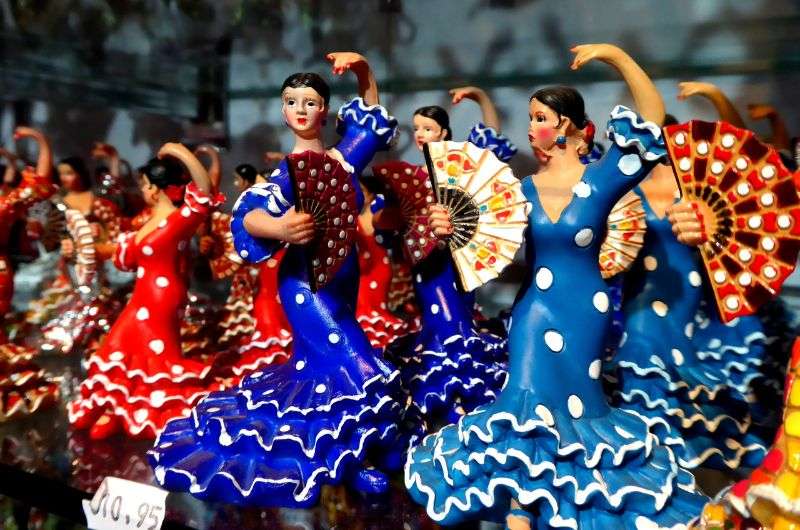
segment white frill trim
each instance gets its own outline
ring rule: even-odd
[[[387,109],[379,104],[371,105],[366,105],[364,101],[361,97],[356,97],[348,103],[340,108],[337,115],[339,120],[344,120],[348,117],[352,118],[352,121],[364,128],[368,128],[377,134],[382,135],[393,130],[392,134],[386,144],[392,143],[397,134],[397,127],[381,126],[378,119],[371,113],[376,110],[386,120],[388,124],[397,123],[396,119],[388,113]],[[364,113],[359,120],[358,114],[353,107],[353,102]]]
[[[645,131],[657,139],[662,138],[662,131],[655,123],[644,120],[634,111],[622,105],[618,105],[611,110],[610,116],[612,120],[618,119],[629,121],[633,128]],[[612,123],[607,129],[607,138],[615,143],[620,147],[625,148],[631,146],[635,146],[641,157],[648,161],[656,161],[666,156],[666,149],[664,149],[664,153],[660,154],[649,151],[640,138],[635,137],[631,138],[627,138],[615,130]]]
[[[176,375],[166,372],[158,372],[154,374],[149,374],[140,369],[128,370],[126,365],[122,362],[118,361],[104,361],[93,355],[87,363],[87,369],[95,367],[101,372],[105,373],[110,371],[115,368],[122,370],[129,379],[140,378],[146,383],[153,383],[165,379],[179,383],[183,382],[189,379],[197,379],[201,380],[205,379],[212,368],[210,365],[203,368],[202,372],[198,373],[194,372],[184,372],[180,375]]]

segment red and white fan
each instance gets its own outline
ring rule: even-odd
[[[644,244],[644,236],[647,230],[646,219],[646,213],[640,197],[636,193],[631,191],[622,197],[613,208],[607,220],[607,226],[606,237],[600,246],[599,262],[602,278],[607,279],[626,271],[632,266]]]
[[[90,223],[86,219],[82,213],[74,209],[66,209],[64,213],[67,231],[74,243],[75,247],[75,275],[79,288],[90,289],[96,277],[97,271],[97,262],[95,246],[95,241]]]
[[[758,140],[752,132],[737,128],[725,122],[694,121],[664,128],[669,154],[684,200],[697,203],[710,237],[699,247],[722,320],[727,322],[737,317],[753,314],[760,305],[777,295],[784,281],[794,270],[800,250],[800,201],[792,174],[787,170],[776,151]]]
[[[504,268],[511,263],[524,238],[530,206],[523,194],[520,181],[515,177],[508,165],[502,162],[489,150],[480,148],[469,142],[430,142],[424,146],[424,152],[436,202],[448,207],[454,230],[448,242],[462,285],[467,292],[497,277]]]
[[[315,238],[308,244],[309,274],[310,288],[315,291],[326,285],[343,265],[355,242],[358,214],[357,200],[351,174],[337,161],[326,153],[306,152],[291,154],[286,157],[289,173],[293,183],[296,211],[311,214],[315,223]]]

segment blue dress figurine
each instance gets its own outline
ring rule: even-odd
[[[526,236],[526,256],[530,271],[513,308],[509,340],[509,382],[495,402],[462,417],[458,422],[428,436],[410,452],[405,467],[405,483],[413,498],[440,524],[454,524],[470,519],[526,518],[531,528],[632,529],[686,528],[686,523],[700,512],[705,498],[695,492],[691,475],[678,468],[672,450],[659,444],[652,430],[659,421],[610,407],[600,380],[605,341],[611,320],[609,295],[597,264],[609,211],[666,153],[660,128],[622,106],[613,109],[607,131],[612,144],[601,160],[584,167],[579,161],[577,148],[587,123],[582,96],[569,86],[539,90],[531,97],[529,139],[542,168],[535,182],[530,177],[523,180],[523,191],[532,204]],[[640,97],[657,93],[645,75],[622,50],[608,44],[576,47],[575,68],[594,58],[609,62],[621,71]],[[559,198],[560,213],[551,211]],[[557,188],[557,197],[546,195]]]
[[[476,293],[464,291],[458,284],[452,259],[448,251],[437,249],[412,268],[414,291],[421,315],[421,331],[393,344],[386,355],[400,367],[403,386],[429,426],[438,426],[455,421],[466,412],[495,399],[506,380],[507,339],[478,328],[473,318]],[[480,147],[491,150],[500,160],[507,162],[517,151],[508,138],[498,132],[499,125],[488,97],[482,90],[471,86],[452,90],[454,104],[466,97],[477,99],[493,126],[478,123],[470,130],[468,141]],[[415,142],[418,148],[431,141],[450,140],[451,132],[448,113],[440,106],[428,106],[415,110],[413,118]],[[423,183],[429,179],[425,173]],[[391,179],[387,174],[380,177]]]
[[[304,507],[318,503],[321,485],[346,482],[367,493],[383,493],[389,486],[385,475],[365,462],[366,458],[383,469],[398,469],[408,444],[398,433],[402,413],[398,371],[379,357],[354,318],[358,280],[357,252],[351,252],[333,279],[314,293],[310,288],[303,247],[292,244],[280,265],[279,292],[294,337],[292,356],[286,364],[257,371],[242,381],[239,388],[211,394],[194,409],[189,417],[169,422],[149,453],[158,483],[168,489],[186,491],[200,498],[246,505]],[[237,252],[244,258],[256,262],[266,259],[286,242],[305,243],[313,237],[313,219],[294,210],[294,195],[285,160],[265,184],[253,186],[242,194],[234,207],[231,227]],[[378,150],[387,149],[395,134],[396,122],[382,106],[357,98],[339,109],[337,127],[342,140],[328,153],[352,173],[352,185],[364,203],[357,177]],[[282,90],[284,116],[296,135],[296,153],[308,150],[323,151],[321,129],[327,113],[329,88],[317,74],[295,74],[287,79]],[[365,60],[360,55],[348,53],[330,55],[336,74],[349,69],[375,84]],[[377,92],[366,91],[365,100],[377,103]],[[248,223],[253,217],[261,215],[258,229]]]
[[[744,317],[726,326],[713,314],[698,319],[701,303],[710,296],[710,290],[704,289],[702,267],[697,250],[678,242],[666,214],[658,215],[642,188],[636,188],[646,211],[647,231],[644,245],[633,267],[626,276],[623,307],[625,331],[608,369],[615,379],[614,405],[635,410],[648,417],[665,419],[673,429],[661,432],[662,441],[672,446],[682,467],[693,469],[700,466],[728,469],[757,466],[765,454],[775,430],[764,424],[770,414],[756,406],[758,401],[752,387],[762,375],[760,367],[765,356],[764,334],[758,317]],[[654,170],[648,189],[661,190],[673,199],[678,187],[670,169],[665,167]],[[713,339],[703,338],[711,330],[717,335]]]

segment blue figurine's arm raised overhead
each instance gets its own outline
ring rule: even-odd
[[[341,107],[337,116],[337,131],[341,137],[334,149],[340,153],[342,157],[351,167],[346,169],[351,170],[356,174],[360,174],[366,167],[377,152],[389,148],[397,132],[397,120],[389,114],[387,110],[380,105],[366,105],[361,97],[357,97]]]
[[[248,213],[258,210],[265,212],[276,219],[282,217],[288,210],[294,206],[295,198],[286,163],[284,160],[270,177],[267,182],[254,185],[241,194],[234,206],[231,218],[231,230],[236,251],[240,257],[250,262],[257,263],[269,258],[279,249],[283,247],[285,243],[279,240],[254,237],[245,229],[244,218]]]

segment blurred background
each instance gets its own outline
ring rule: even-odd
[[[435,103],[450,109],[455,139],[463,139],[480,114],[477,106],[469,101],[451,109],[447,89],[462,85],[477,85],[487,90],[499,108],[504,132],[521,147],[512,165],[521,177],[535,167],[526,142],[528,96],[541,85],[572,84],[586,97],[590,116],[601,130],[609,110],[617,103],[632,104],[627,90],[611,69],[600,63],[572,73],[570,47],[578,43],[609,42],[624,47],[656,81],[671,113],[681,119],[717,119],[715,108],[704,98],[677,101],[678,82],[697,79],[714,82],[729,96],[755,131],[768,137],[768,122],[747,120],[746,104],[767,102],[778,109],[795,135],[800,126],[797,85],[800,80],[800,0],[675,0],[670,2],[561,0],[297,0],[0,0],[0,96],[0,143],[9,146],[14,125],[31,124],[44,130],[51,138],[57,156],[87,156],[95,140],[110,142],[133,167],[142,166],[164,140],[213,141],[222,147],[226,178],[234,166],[245,161],[263,168],[263,152],[288,150],[291,141],[280,116],[279,88],[286,75],[300,70],[321,72],[332,83],[334,109],[357,91],[352,75],[336,80],[323,56],[330,51],[356,50],[367,56],[378,78],[384,105],[399,119],[403,130],[392,157],[421,163],[421,155],[411,142],[410,125],[414,108]]]

